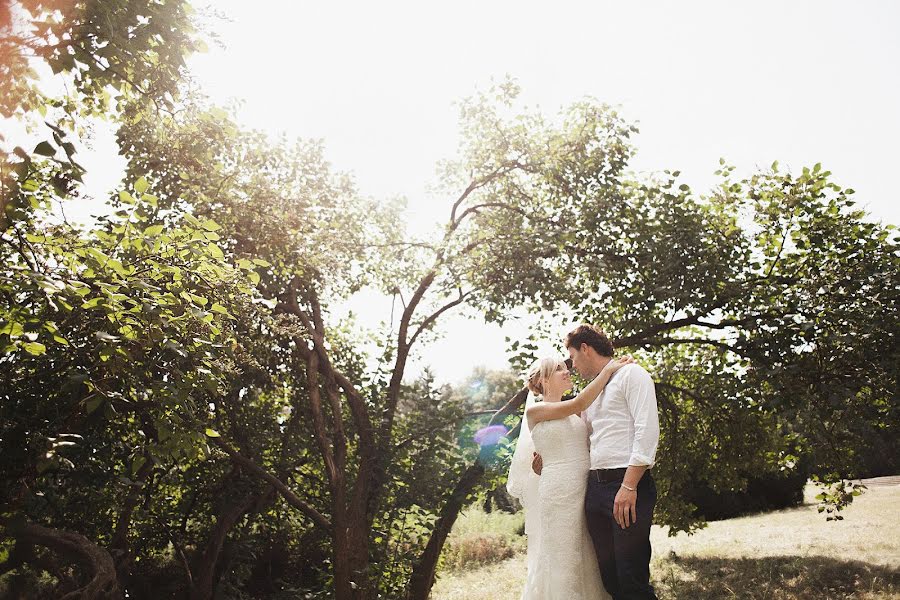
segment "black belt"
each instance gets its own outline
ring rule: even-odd
[[[618,482],[622,481],[628,468],[616,468],[614,469],[596,469],[590,470],[590,477],[599,483]]]

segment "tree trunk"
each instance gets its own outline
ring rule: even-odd
[[[485,472],[484,462],[480,456],[473,464],[467,468],[460,478],[443,507],[430,538],[420,558],[414,565],[410,577],[406,600],[427,600],[434,583],[437,564],[444,544],[457,518],[467,499],[481,480]],[[491,417],[489,425],[493,425],[501,421],[504,417],[517,411],[527,399],[528,389],[522,389]],[[507,434],[511,437],[517,436],[517,426]]]
[[[258,498],[251,494],[230,506],[219,515],[203,552],[193,571],[193,580],[190,592],[190,600],[208,600],[212,598],[216,571],[216,565],[228,532],[253,505]]]
[[[344,509],[336,509],[333,518],[332,534],[335,596],[336,600],[367,600],[375,596],[375,590],[371,588],[371,581],[369,569],[369,527],[365,510],[348,511]]]
[[[121,595],[114,562],[110,554],[103,548],[95,544],[83,535],[72,532],[53,529],[32,523],[16,523],[7,525],[10,533],[18,542],[43,546],[83,566],[92,578],[86,585],[64,595],[61,600],[89,599],[94,600],[119,600]]]
[[[480,462],[476,461],[465,471],[455,487],[450,497],[442,509],[438,520],[424,551],[414,566],[410,578],[407,600],[427,600],[434,582],[436,567],[444,544],[455,522],[469,495],[484,475],[485,470]]]
[[[131,487],[118,517],[116,528],[109,546],[110,553],[114,557],[119,581],[127,587],[133,558],[128,542],[128,533],[131,523],[133,513],[140,499],[140,495],[143,490],[143,485],[139,487]],[[154,466],[152,459],[145,457],[145,462],[138,471],[135,478],[137,483],[144,484]]]

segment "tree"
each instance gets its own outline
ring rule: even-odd
[[[539,250],[542,236],[547,236],[539,210],[549,217],[560,208],[559,193],[554,203],[524,196],[513,202],[480,203],[481,190],[498,182],[508,186],[538,167],[538,160],[561,161],[570,144],[588,146],[591,136],[604,135],[603,148],[592,148],[595,165],[624,152],[620,138],[630,130],[608,110],[584,105],[572,116],[591,125],[586,131],[543,132],[555,149],[530,158],[533,166],[511,159],[480,165],[458,197],[440,241],[409,240],[396,225],[395,209],[366,203],[326,170],[319,151],[263,145],[258,135],[232,135],[237,129],[218,111],[183,112],[157,123],[144,119],[120,131],[120,142],[136,171],[149,173],[163,203],[192,198],[191,212],[214,216],[232,236],[223,243],[238,257],[260,256],[274,266],[261,284],[265,296],[278,300],[275,310],[295,330],[289,342],[290,362],[285,364],[294,382],[305,381],[309,414],[328,487],[327,523],[330,529],[336,596],[342,598],[371,596],[378,585],[370,579],[375,523],[386,512],[390,486],[390,466],[395,458],[398,409],[407,362],[416,342],[448,311],[468,301],[495,302],[498,296],[516,291],[520,280],[532,286],[549,271],[521,258]],[[361,377],[340,363],[340,332],[327,327],[327,305],[365,282],[407,299],[396,332],[382,342],[381,367]],[[235,448],[228,429],[216,444],[241,466],[274,485],[272,469],[250,460]],[[520,273],[495,271],[495,277],[480,271],[491,241],[490,255],[520,266]],[[547,140],[531,140],[524,124],[519,131],[523,160],[528,149],[535,152]],[[208,132],[199,159],[189,160],[197,145],[191,142],[198,131]],[[289,487],[283,481],[276,487],[290,500]],[[342,236],[320,236],[335,227]],[[616,159],[609,168],[619,168],[625,163]]]
[[[350,176],[331,169],[320,143],[276,140],[240,128],[228,113],[170,89],[193,38],[175,33],[165,69],[156,71],[159,38],[142,31],[148,21],[166,29],[186,16],[183,3],[73,4],[75,23],[125,22],[126,39],[116,27],[106,32],[136,64],[119,64],[118,141],[133,188],[112,199],[119,213],[84,233],[53,220],[49,204],[80,189],[65,128],[53,124],[54,144],[7,155],[4,164],[4,313],[0,337],[9,369],[0,396],[12,417],[2,440],[22,455],[23,470],[3,472],[3,491],[11,501],[3,523],[17,540],[3,567],[18,572],[11,585],[37,590],[36,573],[53,572],[59,590],[124,588],[138,598],[150,587],[207,599],[218,591],[263,595],[285,584],[307,593],[331,589],[339,599],[429,595],[444,542],[462,506],[503,477],[509,444],[476,446],[464,407],[427,377],[406,382],[408,363],[446,313],[466,305],[498,323],[523,306],[556,322],[578,318],[605,324],[621,347],[638,353],[657,378],[664,427],[659,471],[662,521],[682,531],[701,525],[680,491],[696,476],[715,489],[740,488],[753,469],[786,467],[801,454],[823,480],[837,480],[855,466],[840,459],[874,432],[887,450],[895,444],[897,240],[888,228],[866,222],[819,166],[794,176],[775,167],[737,183],[723,163],[721,186],[699,198],[672,173],[640,181],[626,172],[635,128],[606,106],[588,99],[569,108],[558,122],[514,111],[517,88],[511,81],[461,102],[463,144],[457,160],[441,165],[449,218],[435,235],[416,239],[402,229],[402,205],[361,198]],[[396,298],[403,310],[381,329],[366,331],[336,317],[339,303],[366,285]],[[105,89],[92,86],[93,76],[113,77],[101,60],[68,62],[46,49],[82,87],[67,101],[88,115]],[[79,556],[99,557],[85,580],[71,580],[50,553],[30,551],[45,532],[30,526],[55,527],[59,550],[80,544]],[[102,51],[108,44],[87,24],[60,38],[66,56]],[[525,393],[521,389],[487,420],[515,431]],[[517,368],[534,352],[530,340],[513,340]],[[75,367],[87,375],[63,387],[56,376]],[[36,23],[50,4],[27,4]],[[275,578],[265,574],[278,569],[296,574]]]

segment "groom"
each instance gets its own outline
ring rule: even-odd
[[[614,600],[656,600],[654,590],[649,581],[649,564],[651,553],[649,537],[652,518],[657,495],[656,486],[651,474],[659,439],[659,425],[654,384],[648,372],[635,363],[616,372],[604,390],[582,415],[588,426],[591,466],[585,500],[585,510],[588,529],[593,542],[604,586]],[[603,331],[590,325],[580,325],[568,334],[565,341],[572,365],[583,378],[590,380],[597,376],[614,355],[613,346]],[[540,455],[536,455],[533,464],[534,471],[540,474],[542,463]]]

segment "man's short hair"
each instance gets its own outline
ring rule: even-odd
[[[567,334],[565,342],[566,348],[574,347],[579,350],[582,343],[586,344],[602,356],[612,357],[614,354],[614,347],[612,343],[608,338],[604,331],[592,325],[586,324],[582,324]]]

